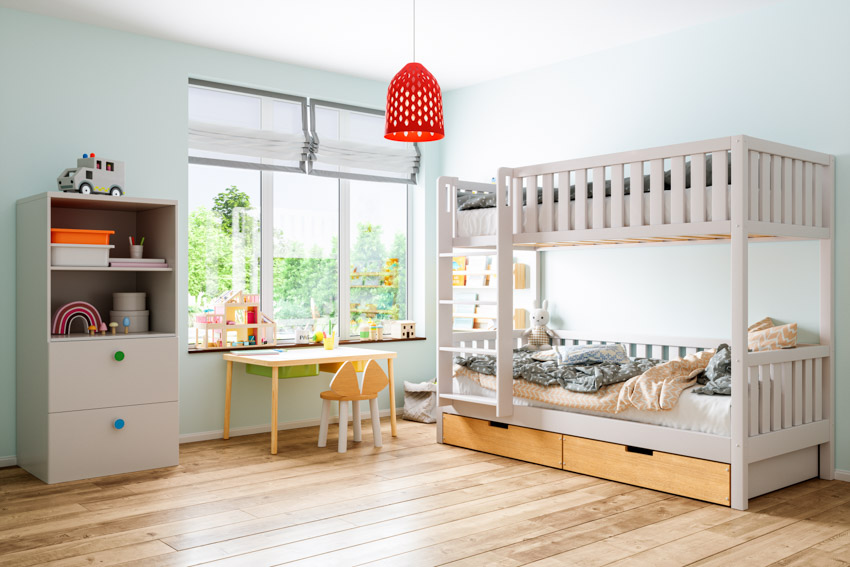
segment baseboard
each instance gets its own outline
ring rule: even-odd
[[[205,432],[182,434],[179,437],[179,444],[218,439],[222,439],[223,430],[216,430]],[[231,428],[230,435],[232,437],[256,434],[261,433],[268,433],[272,430],[270,425],[261,425],[259,426],[250,426],[238,428]],[[319,418],[286,422],[279,425],[279,430],[286,430],[318,426],[320,422]],[[386,409],[379,412],[380,417],[388,417],[390,414],[390,409]],[[361,413],[362,420],[370,419],[371,415],[368,411]],[[330,419],[330,423],[338,423],[338,417],[333,415]],[[397,414],[400,418],[401,412],[401,408],[397,408]]]
[[[835,480],[840,480],[846,482],[850,482],[850,471],[841,470],[837,468],[834,473]]]
[[[16,456],[12,455],[13,456],[0,457],[0,468],[14,466],[17,464],[17,460]]]

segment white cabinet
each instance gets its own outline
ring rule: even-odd
[[[167,466],[178,465],[178,379],[176,205],[175,201],[70,194],[51,192],[20,200],[17,205],[17,296],[16,331],[17,381],[17,459],[19,465],[48,484]],[[145,236],[145,257],[165,258],[168,269],[50,266],[50,228],[114,230],[112,257],[129,257],[129,236]],[[148,333],[89,335],[81,322],[72,323],[69,335],[50,335],[52,315],[63,305],[78,300],[92,305],[107,322],[114,292],[146,292],[150,321]]]

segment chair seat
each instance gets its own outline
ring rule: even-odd
[[[331,390],[320,393],[321,400],[322,399],[334,401],[356,401],[369,400],[377,398],[377,394],[366,395],[352,396],[342,396]]]

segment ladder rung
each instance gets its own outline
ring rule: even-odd
[[[468,348],[458,347],[440,347],[439,350],[445,352],[461,353],[478,354],[485,354],[496,355],[498,350],[494,349]]]
[[[496,254],[496,250],[473,250],[475,251],[461,252],[457,253],[453,252],[449,253],[440,253],[439,256],[441,257],[476,256],[490,256]]]
[[[439,394],[440,398],[448,400],[468,402],[491,406],[496,406],[496,399],[483,396],[473,395],[451,394]]]
[[[469,301],[447,300],[440,300],[438,304],[445,305],[495,305],[499,304],[495,301],[487,301],[475,300]]]

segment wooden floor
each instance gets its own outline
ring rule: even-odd
[[[745,512],[434,443],[434,426],[401,421],[398,438],[392,439],[384,422],[384,448],[374,449],[369,428],[364,428],[364,443],[350,443],[347,454],[336,454],[336,427],[332,425],[327,449],[316,448],[317,427],[280,432],[280,455],[270,456],[268,434],[182,445],[179,467],[48,486],[16,467],[0,469],[0,566],[156,565],[343,565],[430,566],[604,565],[831,566],[850,565],[850,482],[812,480],[754,500]]]

